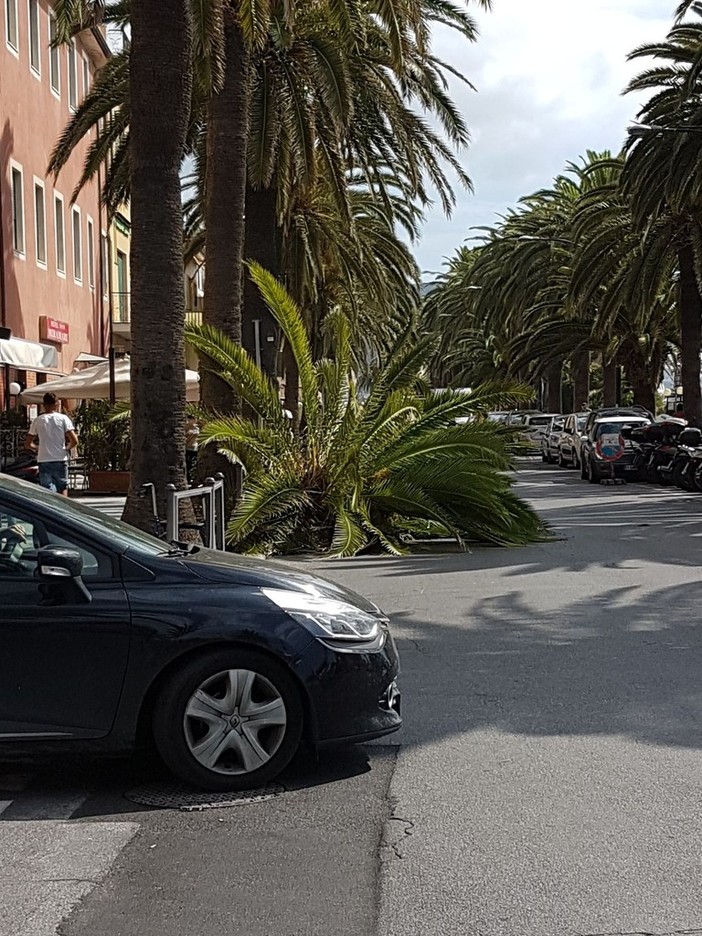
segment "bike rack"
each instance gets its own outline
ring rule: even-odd
[[[226,508],[224,476],[220,473],[213,478],[209,476],[202,485],[180,491],[172,484],[166,485],[166,517],[165,522],[159,515],[155,488],[152,482],[142,485],[140,493],[142,497],[150,496],[153,516],[157,535],[171,542],[179,542],[181,530],[196,530],[200,535],[206,548],[225,551],[226,515]],[[179,522],[180,502],[185,500],[198,498],[202,501],[204,517],[203,523],[187,524]]]

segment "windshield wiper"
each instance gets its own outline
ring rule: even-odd
[[[192,555],[200,551],[201,547],[195,544],[189,543],[175,543],[168,549],[167,554],[170,557],[174,557],[188,555]]]

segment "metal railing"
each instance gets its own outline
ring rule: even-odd
[[[130,293],[113,292],[113,324],[127,326],[131,324],[131,316]],[[186,323],[190,325],[198,325],[202,324],[203,313],[202,310],[186,308],[185,319]]]
[[[219,474],[214,478],[207,478],[203,484],[195,487],[179,491],[173,484],[166,485],[166,520],[159,517],[155,486],[150,483],[143,485],[140,492],[142,497],[150,496],[156,535],[170,542],[180,542],[183,531],[194,531],[198,532],[206,548],[225,551],[226,515],[225,484],[223,475]],[[197,517],[199,513],[202,518],[193,523],[180,521],[180,503],[190,499],[193,512]]]
[[[17,458],[24,449],[24,444],[28,429],[15,426],[8,427],[0,425],[0,469],[4,468],[8,461]]]

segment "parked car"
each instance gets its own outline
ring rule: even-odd
[[[541,452],[542,448],[542,437],[550,427],[553,419],[559,417],[559,414],[551,413],[546,414],[540,413],[535,414],[525,414],[522,422],[517,424],[519,438],[521,442],[525,443],[526,447],[535,454]]]
[[[541,454],[543,463],[553,464],[559,459],[560,441],[563,432],[566,419],[564,415],[552,417],[548,425],[541,435]]]
[[[590,411],[587,415],[584,433],[589,434],[595,421],[607,417],[625,417],[630,416],[633,418],[644,418],[646,422],[654,423],[654,417],[652,413],[641,406],[621,406],[603,407]]]
[[[566,418],[563,431],[560,437],[558,457],[558,463],[563,467],[579,468],[581,463],[581,448],[588,416],[588,412],[572,413]]]
[[[626,426],[631,429],[651,424],[651,420],[642,415],[614,415],[601,417],[591,422],[589,418],[590,428],[582,442],[581,453],[581,478],[596,484],[604,480],[635,478],[638,470],[636,462],[637,448],[631,440],[622,436],[622,431]]]
[[[331,582],[277,564],[189,546],[172,545],[29,483],[0,477],[0,591],[4,608],[0,620],[0,750],[30,753],[40,748],[113,752],[131,749],[139,742],[152,741],[167,766],[185,782],[210,790],[253,788],[277,775],[287,765],[303,739],[315,746],[363,741],[393,732],[401,725],[397,651],[385,616],[373,603]]]

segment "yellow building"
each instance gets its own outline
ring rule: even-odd
[[[114,347],[117,352],[129,350],[130,334],[130,279],[129,264],[131,233],[130,205],[126,204],[121,206],[112,221],[109,231],[103,242],[103,248],[107,254],[103,261],[108,273],[108,282],[102,285],[110,304]]]

